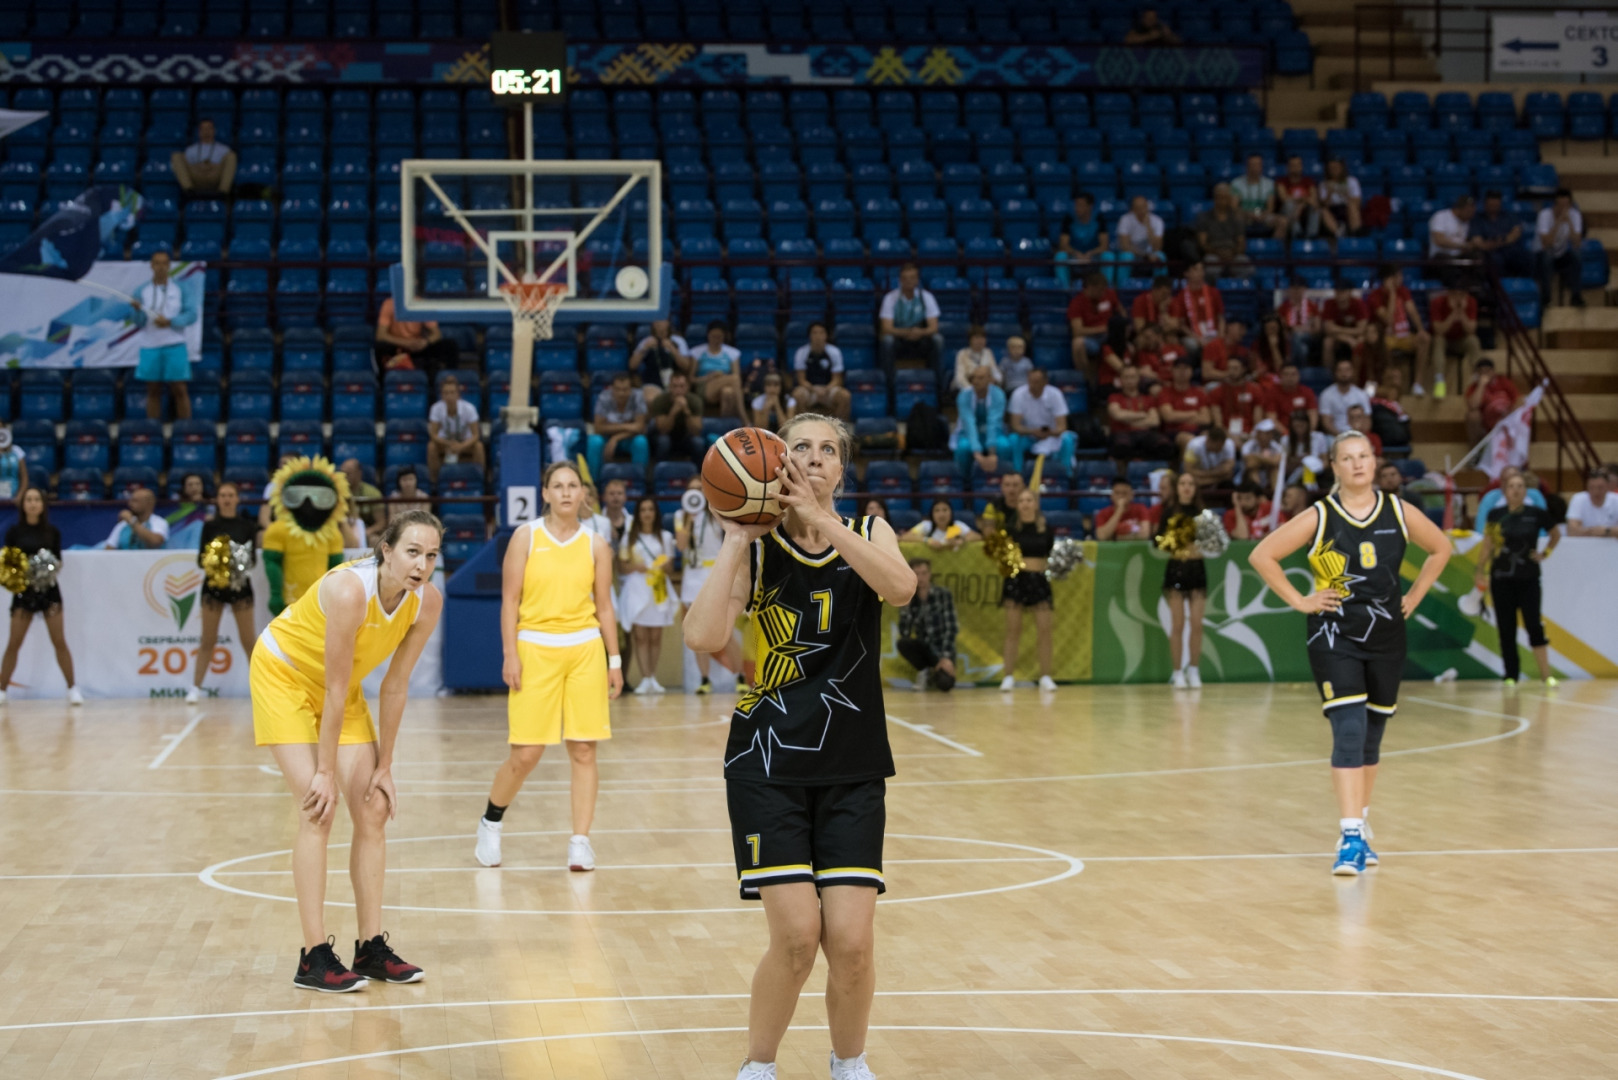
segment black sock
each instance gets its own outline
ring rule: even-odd
[[[507,808],[497,806],[491,801],[489,801],[484,816],[485,819],[491,822],[497,823],[501,821]]]

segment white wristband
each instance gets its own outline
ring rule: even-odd
[[[609,670],[620,670],[622,666],[622,656],[617,654],[608,656],[608,662]]]

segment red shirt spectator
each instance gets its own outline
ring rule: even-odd
[[[1109,407],[1115,404],[1126,410],[1136,412],[1147,412],[1155,406],[1155,395],[1138,390],[1132,395],[1124,393],[1120,390],[1110,394],[1107,400]],[[1109,419],[1109,428],[1113,433],[1138,430],[1126,422],[1121,422],[1115,419]]]
[[[1112,317],[1121,313],[1122,305],[1116,292],[1109,288],[1101,298],[1094,301],[1081,290],[1070,302],[1067,312],[1068,320],[1079,319],[1084,326],[1094,328],[1105,328]]]
[[[1301,383],[1289,391],[1277,383],[1270,385],[1270,400],[1266,408],[1268,412],[1273,413],[1284,430],[1286,423],[1294,412],[1318,412],[1318,400],[1314,391]]]
[[[1290,299],[1284,300],[1278,312],[1284,324],[1294,330],[1306,330],[1313,319],[1321,316],[1321,304],[1312,298],[1305,297],[1296,304]]]
[[[1220,330],[1219,324],[1224,315],[1223,299],[1217,288],[1204,283],[1199,287],[1185,286],[1175,298],[1171,313],[1186,326],[1190,333],[1206,340],[1217,340]]]
[[[1489,373],[1487,378],[1475,378],[1465,391],[1465,400],[1469,409],[1480,410],[1484,430],[1490,430],[1517,407],[1521,395],[1514,382],[1508,376],[1492,373],[1492,366],[1486,367],[1480,365],[1479,376]]]
[[[1275,181],[1277,193],[1284,199],[1291,200],[1306,200],[1316,191],[1317,182],[1306,176],[1293,177],[1288,174]]]
[[[1411,326],[1407,305],[1412,302],[1412,295],[1407,287],[1400,285],[1395,299],[1391,325],[1388,328],[1388,337],[1396,339],[1414,336],[1416,329]],[[1390,301],[1389,294],[1385,287],[1380,286],[1367,296],[1366,305],[1378,319]]]
[[[1256,509],[1248,515],[1249,531],[1249,539],[1258,540],[1271,531],[1269,519],[1272,511],[1272,502],[1267,499],[1260,499]],[[1236,509],[1232,507],[1224,512],[1223,523],[1227,533],[1234,534],[1236,523]],[[1284,511],[1279,517],[1278,525],[1289,520]]]
[[[1212,390],[1211,402],[1219,411],[1218,419],[1230,433],[1251,433],[1258,419],[1257,413],[1263,409],[1266,403],[1267,393],[1264,387],[1250,379],[1245,379],[1240,382],[1222,382]]]
[[[1151,351],[1137,350],[1134,361],[1141,370],[1143,381],[1159,384],[1166,384],[1171,380],[1173,363],[1183,352],[1175,346],[1161,351]]]
[[[1435,328],[1452,315],[1449,292],[1436,292],[1429,301],[1429,313],[1432,324]],[[1465,317],[1475,323],[1478,316],[1478,307],[1476,298],[1468,294],[1465,303]],[[1445,335],[1449,340],[1461,341],[1467,336],[1464,328],[1457,324],[1450,327]]]
[[[1344,303],[1334,296],[1321,303],[1320,313],[1322,320],[1346,328],[1362,324],[1370,318],[1365,302],[1352,296]]]
[[[1233,349],[1222,339],[1205,343],[1202,354],[1202,373],[1205,381],[1224,380],[1228,370],[1228,361],[1233,356],[1241,359],[1246,366],[1247,373],[1255,373],[1255,363],[1249,346],[1237,344]]]
[[[1137,502],[1130,502],[1124,509],[1120,520],[1113,535],[1114,540],[1131,540],[1148,538],[1155,529],[1156,517],[1152,509]],[[1109,522],[1117,509],[1115,505],[1109,504],[1098,512],[1093,522],[1097,529]]]
[[[1137,363],[1135,349],[1131,346],[1126,346],[1122,357],[1117,354],[1109,342],[1103,345],[1101,351],[1101,361],[1097,366],[1097,383],[1103,387],[1112,387],[1118,383],[1118,371],[1126,364]]]
[[[1180,391],[1167,382],[1158,391],[1156,396],[1160,407],[1166,404],[1177,412],[1195,412],[1212,404],[1210,392],[1206,387],[1194,385]],[[1187,433],[1194,434],[1200,429],[1195,422],[1171,423],[1165,419],[1163,430],[1170,434]]]
[[[1136,297],[1132,303],[1131,310],[1132,319],[1143,325],[1159,325],[1162,318],[1166,315],[1172,314],[1172,298],[1165,304],[1159,305],[1152,291],[1148,290]]]

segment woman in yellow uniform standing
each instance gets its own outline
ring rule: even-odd
[[[500,866],[503,816],[547,746],[566,740],[571,763],[572,832],[566,863],[573,872],[594,870],[594,853],[589,838],[598,787],[596,742],[611,738],[608,702],[621,693],[623,681],[612,597],[613,556],[608,544],[580,522],[589,515],[582,478],[572,464],[555,461],[543,473],[544,515],[514,531],[504,557],[501,620],[504,680],[508,688],[509,757],[496,773],[477,833],[475,857],[483,866]]]
[[[252,658],[250,679],[256,744],[269,746],[302,812],[293,851],[293,875],[304,941],[294,985],[324,992],[361,990],[371,978],[392,982],[418,982],[425,973],[396,956],[380,929],[385,856],[385,826],[398,809],[391,765],[411,673],[441,613],[442,596],[430,583],[439,556],[443,528],[435,516],[418,510],[389,522],[372,555],[334,568],[276,617],[260,635]],[[341,788],[353,823],[350,866],[359,931],[352,971],[338,959],[324,925],[327,843]],[[380,737],[362,693],[363,678],[392,656],[380,693]]]

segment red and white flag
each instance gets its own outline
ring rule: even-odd
[[[1497,480],[1506,466],[1526,467],[1529,461],[1531,438],[1531,412],[1544,395],[1544,385],[1535,387],[1519,407],[1499,422],[1489,435],[1489,446],[1480,463],[1483,470],[1492,479]]]

